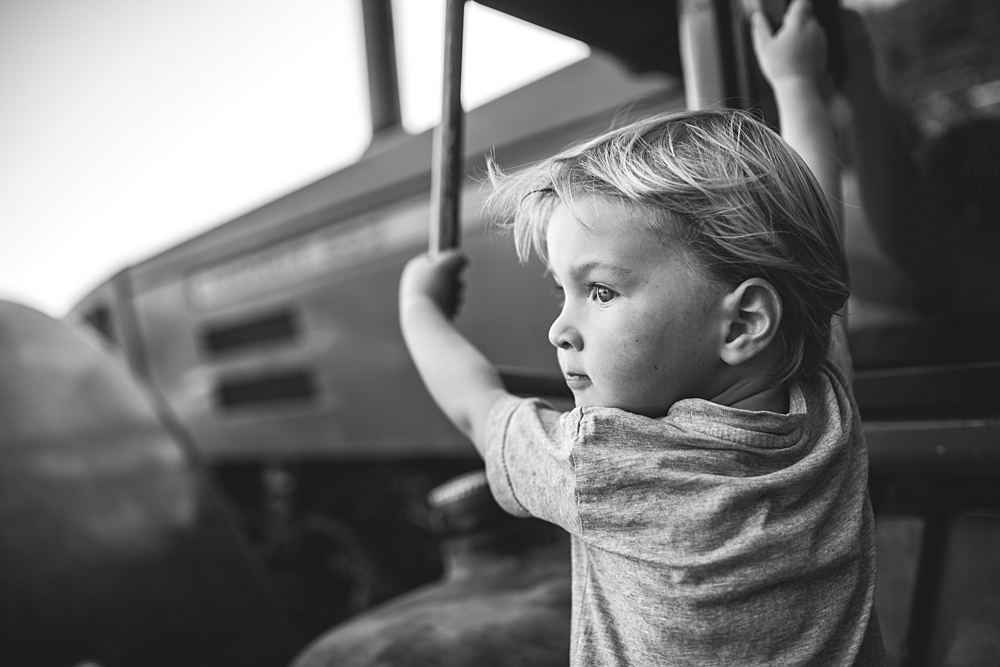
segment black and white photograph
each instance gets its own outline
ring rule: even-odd
[[[1000,667],[1000,19],[997,0],[0,0],[0,665],[12,667],[604,667],[617,666]]]

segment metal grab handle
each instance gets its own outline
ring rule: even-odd
[[[431,192],[429,248],[431,253],[460,246],[460,202],[461,182],[463,174],[463,134],[464,116],[461,99],[462,55],[465,0],[447,0],[441,122],[435,131],[434,138]]]

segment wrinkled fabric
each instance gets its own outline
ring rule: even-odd
[[[521,516],[536,516],[561,526],[573,536],[573,600],[571,662],[575,665],[884,665],[882,643],[874,613],[875,559],[874,521],[867,493],[867,454],[860,420],[847,380],[839,368],[828,362],[817,378],[791,386],[789,414],[746,411],[692,398],[677,402],[663,419],[651,419],[613,408],[583,407],[562,414],[540,399],[503,398],[494,405],[488,418],[486,460],[490,488],[505,511]]]

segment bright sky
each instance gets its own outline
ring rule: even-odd
[[[126,0],[1,0],[0,9],[0,299],[16,300],[59,317],[95,286],[123,268],[349,164],[361,155],[370,137],[359,0],[172,0],[163,3]],[[467,13],[464,88],[466,109],[474,107],[587,55],[587,47],[469,2]],[[414,133],[438,122],[445,0],[393,0],[405,127]]]

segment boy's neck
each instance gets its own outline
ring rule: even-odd
[[[780,414],[787,414],[790,408],[789,385],[787,381],[777,385],[772,384],[778,362],[773,347],[743,364],[726,368],[720,378],[723,389],[711,400],[722,405],[750,411],[768,411]]]
[[[790,401],[787,382],[776,386],[770,386],[725,404],[735,408],[754,411],[768,411],[781,414],[788,414],[790,407]]]

